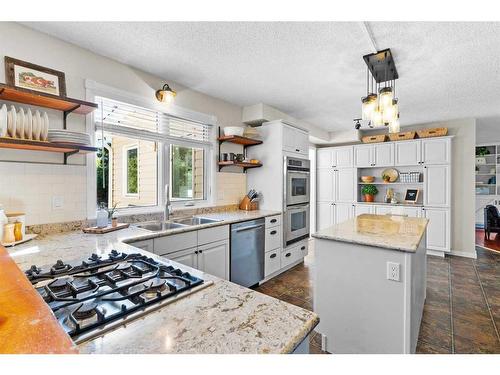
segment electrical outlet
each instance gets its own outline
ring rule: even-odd
[[[396,281],[400,281],[400,265],[399,263],[391,262],[387,262],[387,279],[390,280]]]
[[[55,209],[62,209],[64,205],[64,200],[63,196],[53,196],[52,199],[52,208]]]

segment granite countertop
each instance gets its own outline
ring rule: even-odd
[[[221,220],[221,222],[181,228],[155,233],[132,226],[126,229],[102,235],[85,234],[81,232],[71,232],[39,236],[36,240],[7,249],[12,258],[23,271],[33,264],[40,266],[52,265],[59,258],[67,262],[80,261],[94,253],[104,255],[113,249],[128,253],[144,253],[152,257],[182,268],[213,284],[163,307],[100,337],[77,345],[80,353],[288,353],[294,350],[319,322],[318,316],[312,312],[180,264],[170,261],[124,243],[205,228],[280,214],[272,211],[232,211],[199,215]]]
[[[428,223],[428,219],[422,218],[416,218],[393,215],[378,215],[364,214],[317,232],[312,235],[314,238],[354,243],[383,248],[411,252],[415,252],[423,238]]]

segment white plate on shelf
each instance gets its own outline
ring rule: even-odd
[[[16,110],[14,106],[12,104],[8,112],[8,117],[7,121],[8,125],[8,133],[10,137],[15,137],[16,135]]]
[[[19,112],[17,113],[16,120],[16,137],[19,139],[23,139],[24,137],[24,127],[25,117],[23,108],[20,108]]]
[[[47,112],[43,112],[42,119],[43,126],[42,127],[40,136],[40,140],[45,141],[47,141],[48,137],[49,121],[48,115]]]
[[[32,134],[33,140],[40,140],[41,124],[41,118],[40,113],[37,109],[33,117],[33,123]]]
[[[32,110],[28,108],[26,113],[25,120],[25,138],[28,139],[33,139],[32,136],[32,128],[33,116],[31,111]]]
[[[7,134],[7,108],[5,104],[3,104],[0,109],[0,137],[5,137]]]

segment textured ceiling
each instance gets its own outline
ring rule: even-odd
[[[242,106],[262,102],[275,107],[295,117],[328,130],[352,129],[352,119],[360,115],[360,98],[365,92],[366,69],[361,56],[372,52],[372,46],[360,23],[352,22],[267,22],[263,23],[227,22],[201,22],[119,23],[113,22],[71,23],[24,23],[24,24],[97,53],[203,92]],[[378,49],[392,48],[400,78],[397,85],[402,125],[470,117],[495,117],[500,115],[500,23],[431,23],[369,22],[369,28]]]

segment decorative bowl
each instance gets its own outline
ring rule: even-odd
[[[224,134],[227,136],[233,135],[238,136],[243,136],[244,130],[244,128],[243,127],[231,126],[229,127],[225,127],[224,130]]]
[[[374,176],[361,176],[361,181],[365,183],[370,183],[374,182],[375,178]]]

